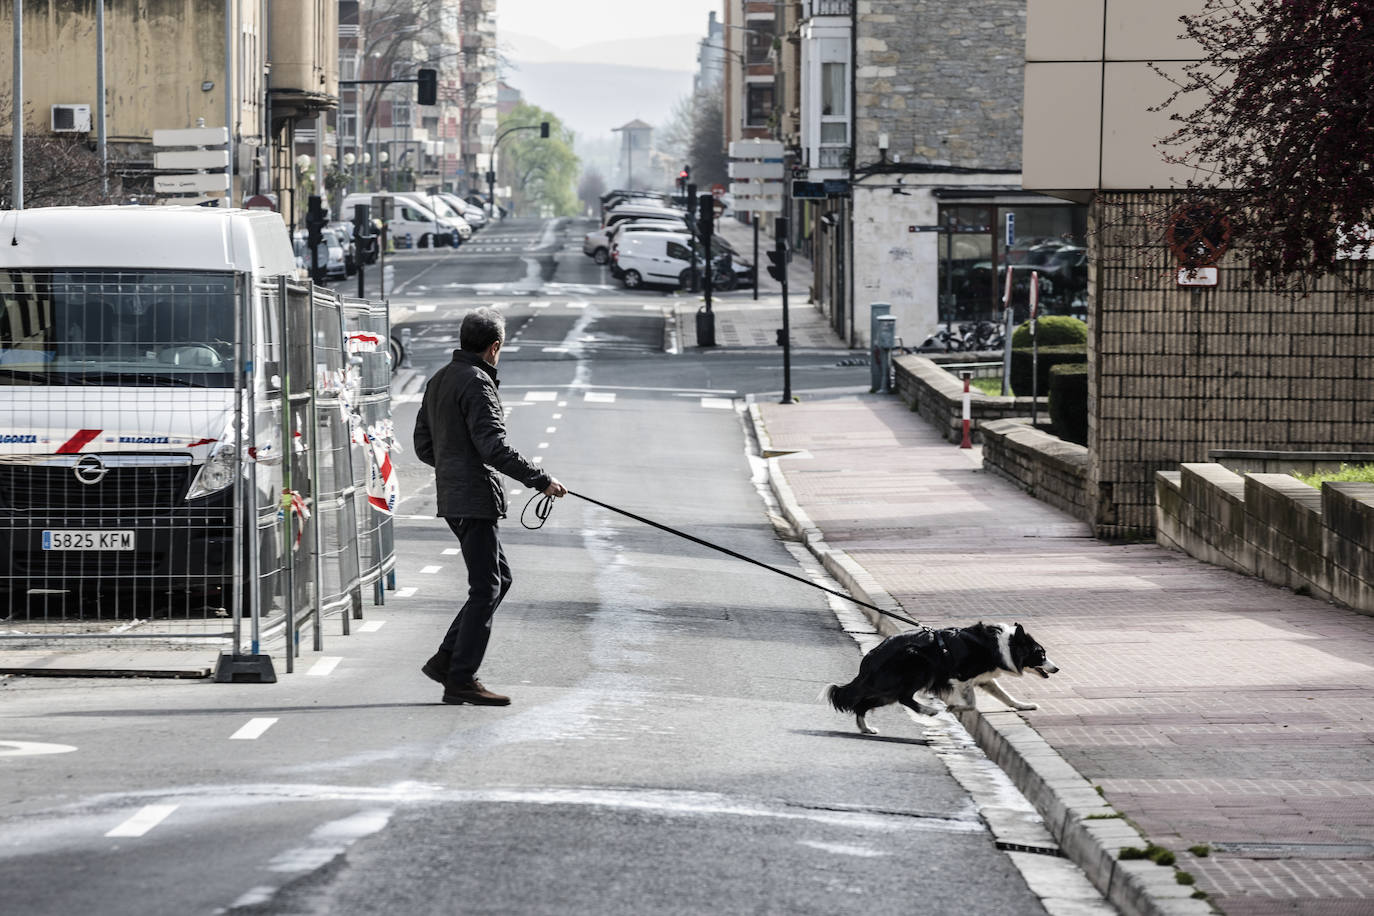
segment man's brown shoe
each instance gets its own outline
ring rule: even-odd
[[[425,662],[421,669],[422,673],[431,679],[441,684],[446,683],[451,656],[451,651],[440,649],[432,657]]]
[[[487,690],[478,680],[474,679],[468,682],[446,686],[442,699],[445,704],[456,705],[467,704],[489,706],[503,706],[511,704],[510,698]]]

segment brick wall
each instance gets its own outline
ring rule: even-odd
[[[984,467],[1014,483],[1034,497],[1081,520],[1088,520],[1087,483],[1088,454],[1086,448],[1063,440],[1032,427],[1023,420],[1008,419],[981,423]]]
[[[1089,339],[1089,488],[1095,531],[1103,537],[1149,536],[1155,526],[1155,473],[1188,462],[1203,462],[1211,449],[1365,451],[1374,437],[1374,318],[1368,291],[1340,278],[1326,280],[1300,298],[1256,289],[1242,256],[1233,251],[1220,263],[1217,288],[1178,288],[1173,255],[1151,241],[1144,217],[1167,206],[1168,197],[1158,194],[1108,194],[1092,207]]]
[[[940,432],[943,438],[956,443],[962,440],[963,381],[928,358],[915,355],[904,355],[894,359],[894,374],[898,396]],[[1032,399],[1028,397],[1010,397],[990,396],[974,389],[970,394],[970,410],[972,417],[972,442],[983,442],[982,427],[985,422],[1012,417],[1030,417],[1032,410]],[[1048,417],[1047,399],[1042,397],[1039,401],[1039,413]]]
[[[1020,169],[1026,0],[984,0],[978,4],[945,0],[857,0],[856,163],[877,162],[877,134],[889,134],[889,155],[900,155],[901,161],[1013,170]]]

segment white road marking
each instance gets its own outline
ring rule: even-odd
[[[550,427],[546,427],[545,434],[552,434],[556,432],[557,428],[553,426],[548,426]]]
[[[406,598],[414,596],[418,589],[415,587],[404,587],[394,591],[394,597],[401,598]]]
[[[459,548],[446,548],[441,551],[441,555],[446,556],[454,556],[459,555],[461,551]]]
[[[714,409],[725,409],[729,410],[733,409],[733,401],[725,398],[707,397],[700,398],[700,407]]]
[[[178,805],[148,805],[119,825],[105,834],[105,837],[141,837],[160,823],[178,808]]]
[[[329,657],[325,656],[318,659],[305,674],[308,676],[315,676],[320,677],[329,675],[339,664],[342,660],[342,657]]]
[[[532,463],[536,464],[540,464],[543,460],[543,456],[536,456],[532,458]]]
[[[537,449],[547,449],[551,443],[546,442],[542,442],[537,445]]]
[[[516,352],[520,351],[520,346],[517,345],[515,346],[508,345],[501,348],[503,353]]]
[[[419,313],[423,313],[434,312],[436,309],[436,305],[430,304],[426,305],[415,305],[414,310]]]
[[[587,302],[579,301],[571,301],[566,304],[566,308],[571,309],[578,310],[587,308],[588,304]]]
[[[557,392],[539,391],[527,391],[523,400],[532,402],[553,401],[557,398]]]
[[[660,306],[655,305],[651,304],[647,304],[642,306],[643,311],[656,311],[660,310]]]
[[[556,420],[561,420],[563,415],[560,413],[556,413],[551,416],[551,419]]]
[[[568,401],[558,401],[556,405],[560,408],[563,408],[567,406]]]
[[[549,307],[550,303],[544,302],[531,302],[528,306],[532,309],[541,309]]]
[[[565,353],[569,352],[568,348],[564,347],[543,347],[541,352],[548,353]]]
[[[837,844],[811,840],[800,840],[799,844],[834,854],[866,858],[887,857],[889,853],[865,847],[845,844]]]
[[[422,567],[420,571],[421,574],[437,574],[443,567],[440,565],[427,565]]]
[[[584,394],[584,401],[590,403],[614,403],[616,399],[616,394],[612,392],[591,391]]]
[[[77,750],[74,746],[48,743],[7,741],[0,741],[0,757],[27,756],[34,756],[67,753]]]
[[[509,495],[514,496],[520,496],[523,492],[523,488],[511,488],[509,491]]]
[[[230,736],[230,740],[256,740],[279,720],[274,717],[252,718],[243,726]]]
[[[359,628],[359,632],[367,633],[376,632],[382,628],[385,625],[386,621],[380,620],[374,620],[363,623]]]

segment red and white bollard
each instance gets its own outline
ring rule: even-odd
[[[971,371],[964,370],[960,373],[963,383],[962,422],[962,441],[960,447],[965,449],[972,448],[971,431],[971,393],[970,388],[973,375]]]

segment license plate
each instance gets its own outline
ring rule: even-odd
[[[130,530],[43,530],[42,535],[42,549],[58,551],[134,551],[134,532]]]

